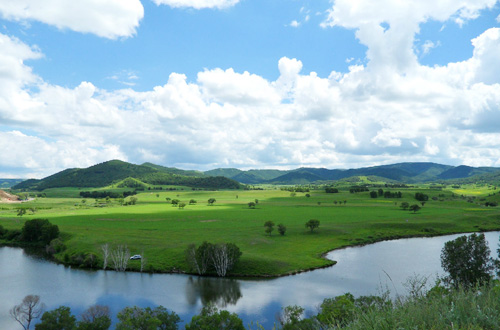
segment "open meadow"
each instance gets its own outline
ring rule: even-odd
[[[235,243],[243,253],[231,276],[277,276],[330,265],[331,261],[321,258],[325,252],[342,247],[401,237],[439,235],[462,232],[500,230],[500,208],[483,206],[484,201],[498,201],[500,196],[491,186],[475,187],[471,185],[453,189],[432,189],[427,186],[408,188],[379,188],[393,192],[401,191],[403,198],[371,198],[369,191],[350,193],[348,188],[340,188],[339,193],[325,193],[325,189],[294,193],[271,186],[261,190],[194,191],[188,188],[173,191],[157,190],[146,191],[136,195],[136,205],[121,205],[117,199],[99,200],[78,197],[80,190],[73,188],[47,190],[45,196],[20,204],[0,204],[0,225],[7,229],[20,229],[26,219],[45,218],[59,226],[66,249],[54,255],[61,262],[70,263],[79,255],[94,254],[98,257],[94,267],[100,268],[102,263],[101,246],[107,243],[111,246],[126,245],[132,254],[142,254],[146,260],[145,270],[153,272],[190,272],[184,253],[189,244],[200,244],[205,241],[213,243]],[[304,225],[310,219],[320,220],[320,226],[312,232]],[[414,212],[400,208],[403,202],[420,205],[421,209]],[[271,235],[266,234],[264,224],[267,220],[276,223]],[[428,195],[429,199],[423,204],[415,199],[416,191]],[[140,261],[129,261],[129,270],[140,270]],[[182,208],[171,204],[166,198],[178,200],[186,205]],[[286,233],[282,236],[278,233],[277,224],[286,225]],[[20,207],[26,208],[26,214],[18,217],[17,212]],[[207,202],[211,197],[216,200],[211,206]],[[254,209],[247,204],[257,201]]]

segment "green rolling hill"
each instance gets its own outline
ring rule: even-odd
[[[470,182],[474,181],[500,182],[500,168],[490,167],[452,166],[427,162],[411,163],[402,163],[353,169],[299,168],[292,170],[262,170],[254,169],[245,171],[234,168],[220,168],[204,172],[191,170],[186,170],[147,163],[137,165],[117,160],[113,160],[82,169],[67,169],[40,180],[32,179],[11,185],[13,189],[42,190],[49,188],[68,187],[97,188],[112,185],[132,186],[157,185],[182,185],[192,187],[222,189],[234,189],[241,188],[241,184],[265,184],[302,185],[317,182],[322,183],[337,180],[352,180],[357,177],[373,177],[388,182],[411,183],[434,182]]]

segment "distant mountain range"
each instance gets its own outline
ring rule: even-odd
[[[369,177],[373,181],[397,182],[402,183],[435,182],[475,182],[479,181],[500,182],[500,168],[488,167],[452,166],[427,162],[409,163],[402,163],[344,170],[338,169],[312,168],[300,168],[292,170],[241,170],[234,168],[221,168],[203,172],[190,170],[186,170],[147,163],[137,165],[117,160],[113,160],[82,169],[67,169],[40,180],[30,179],[14,185],[12,189],[32,189],[39,190],[58,187],[104,187],[109,185],[138,187],[149,184],[182,185],[193,187],[223,189],[231,189],[241,187],[240,183],[249,185],[260,184],[279,184],[294,185],[316,183],[326,183],[336,180],[342,180],[356,182],[358,177]]]
[[[21,179],[1,179],[0,177],[0,189],[4,189],[9,188],[25,180]]]
[[[436,182],[448,180],[459,180],[481,176],[483,180],[495,178],[495,173],[500,180],[500,168],[487,167],[451,166],[427,162],[420,162],[416,163],[401,163],[395,164],[344,170],[336,169],[314,168],[300,168],[286,171],[272,170],[254,170],[244,171],[232,168],[226,169],[218,169],[205,172],[205,176],[214,174],[230,178],[245,184],[306,184],[314,182],[323,181],[342,180],[360,176],[367,177],[378,178],[382,181],[394,181],[404,183],[431,182]]]

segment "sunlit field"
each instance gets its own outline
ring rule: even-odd
[[[0,204],[0,225],[8,229],[20,229],[26,219],[47,218],[50,222],[59,226],[67,249],[55,255],[58,260],[67,262],[73,255],[92,253],[101,258],[101,245],[108,243],[112,246],[126,244],[132,254],[143,254],[147,261],[146,270],[156,272],[189,271],[184,252],[189,244],[200,244],[204,241],[215,243],[222,242],[235,243],[243,253],[240,261],[232,272],[232,276],[276,276],[329,265],[333,263],[321,257],[325,252],[342,247],[401,237],[437,235],[462,232],[496,230],[500,229],[500,208],[483,206],[485,200],[499,200],[499,195],[490,187],[467,187],[463,189],[444,190],[423,188],[381,188],[393,192],[402,191],[402,198],[370,198],[369,192],[350,193],[347,187],[338,193],[326,193],[322,190],[292,193],[275,187],[268,187],[264,190],[214,191],[194,191],[189,188],[175,191],[153,190],[138,194],[136,205],[121,206],[117,199],[101,200],[76,198],[80,190],[72,188],[47,191],[47,197],[20,204]],[[284,236],[279,235],[276,226],[270,237],[265,232],[264,223],[269,220],[277,224],[284,224],[287,229]],[[416,212],[404,210],[400,207],[402,202],[419,205],[421,209]],[[311,219],[319,219],[320,227],[311,232],[304,224]],[[415,192],[426,193],[430,199],[423,204],[415,199]],[[167,202],[167,198],[176,199],[186,204],[182,209]],[[131,261],[128,268],[139,271],[140,261]],[[25,215],[17,216],[18,207],[28,208]],[[212,206],[206,202],[211,198],[217,199]],[[257,201],[255,208],[250,208],[248,203]]]

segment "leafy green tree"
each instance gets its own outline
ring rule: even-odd
[[[198,202],[196,200],[192,199],[189,201],[190,206],[191,205],[195,204]]]
[[[77,330],[107,330],[111,325],[111,321],[109,307],[100,305],[95,305],[90,307],[84,312],[83,312],[81,316],[82,320],[78,323]]]
[[[444,281],[456,288],[461,285],[466,288],[470,288],[477,284],[481,285],[491,280],[494,267],[493,259],[490,256],[490,250],[487,244],[484,234],[474,234],[468,236],[464,235],[450,241],[446,242],[441,252],[441,264],[443,268],[448,274]]]
[[[210,198],[209,200],[208,198],[208,203],[209,205],[213,205],[216,201],[216,199],[214,198]]]
[[[179,204],[180,200],[178,199],[172,199],[171,202],[172,206],[177,206]]]
[[[248,205],[249,208],[255,208],[256,206],[255,202],[249,202]]]
[[[427,201],[429,197],[425,194],[420,192],[416,192],[418,193],[415,193],[415,199],[419,201]]]
[[[266,221],[264,225],[265,229],[265,232],[271,236],[271,234],[274,229],[275,224],[274,223],[273,221]]]
[[[415,204],[414,204],[410,206],[409,209],[409,210],[414,212],[415,213],[421,209],[421,207],[419,205]]]
[[[354,296],[350,293],[346,293],[346,294],[332,298],[324,299],[320,307],[320,311],[317,316],[317,319],[323,324],[332,324],[343,325],[348,323],[353,317],[356,309]]]
[[[159,329],[166,330],[174,330],[178,329],[178,323],[181,321],[179,316],[174,312],[170,312],[162,306],[152,309],[150,307],[142,308],[135,306],[133,307],[127,307],[120,311],[117,315],[119,322],[116,326],[116,330],[155,330]]]
[[[289,306],[282,308],[281,314],[279,316],[279,320],[282,330],[314,330],[321,329],[321,326],[318,321],[314,318],[302,318],[304,312],[304,308],[295,305],[293,306]]]
[[[45,244],[49,244],[51,240],[56,239],[59,235],[59,229],[57,225],[53,225],[46,219],[33,219],[25,222],[21,231],[22,233],[22,240],[29,242],[39,242]]]
[[[54,310],[45,312],[41,318],[41,322],[35,325],[35,330],[72,330],[76,329],[76,318],[72,315],[69,307],[65,306],[61,306]]]
[[[193,316],[190,323],[186,324],[185,329],[188,330],[245,330],[243,322],[235,313],[231,313],[225,310],[219,311],[216,306],[212,304],[209,304],[203,307],[199,315]]]
[[[159,306],[152,310],[152,314],[161,321],[161,323],[158,329],[161,330],[177,330],[178,328],[178,323],[182,321],[181,320],[179,316],[174,312],[173,311],[169,312],[166,308],[160,305],[161,306]]]
[[[400,208],[404,209],[402,210],[407,210],[409,207],[410,206],[408,202],[403,202],[400,204]]]
[[[203,274],[210,269],[211,265],[214,246],[213,244],[205,241],[197,248],[196,255],[197,260],[199,260],[200,266]]]
[[[282,224],[278,224],[278,231],[281,236],[284,236],[286,232],[286,228],[287,230],[286,226],[285,226]]]
[[[197,248],[196,248],[195,244],[190,244],[186,250],[185,253],[187,263],[191,266],[191,269],[195,270],[199,275],[203,275],[210,269],[212,260],[211,261],[214,247],[214,245],[205,241]]]
[[[313,232],[313,230],[319,227],[320,223],[320,221],[316,219],[312,219],[307,222],[306,221],[305,227],[310,229],[311,232]]]
[[[7,230],[6,230],[1,224],[0,227],[0,238],[1,238],[9,231]]]
[[[373,198],[377,198],[378,196],[377,192],[375,191],[371,191],[370,193],[370,197]]]
[[[52,240],[57,238],[58,236],[59,238],[59,229],[57,225],[53,225],[49,223],[41,227],[41,230],[40,241],[45,244],[49,244]]]
[[[17,216],[24,216],[22,215],[26,214],[26,209],[24,208],[19,208],[17,212]]]
[[[183,209],[186,205],[186,203],[182,202],[181,201],[178,205],[179,209]]]
[[[279,317],[279,321],[281,325],[284,329],[293,325],[298,324],[301,319],[305,309],[300,306],[294,305],[290,306],[282,307],[281,315],[280,313]]]

